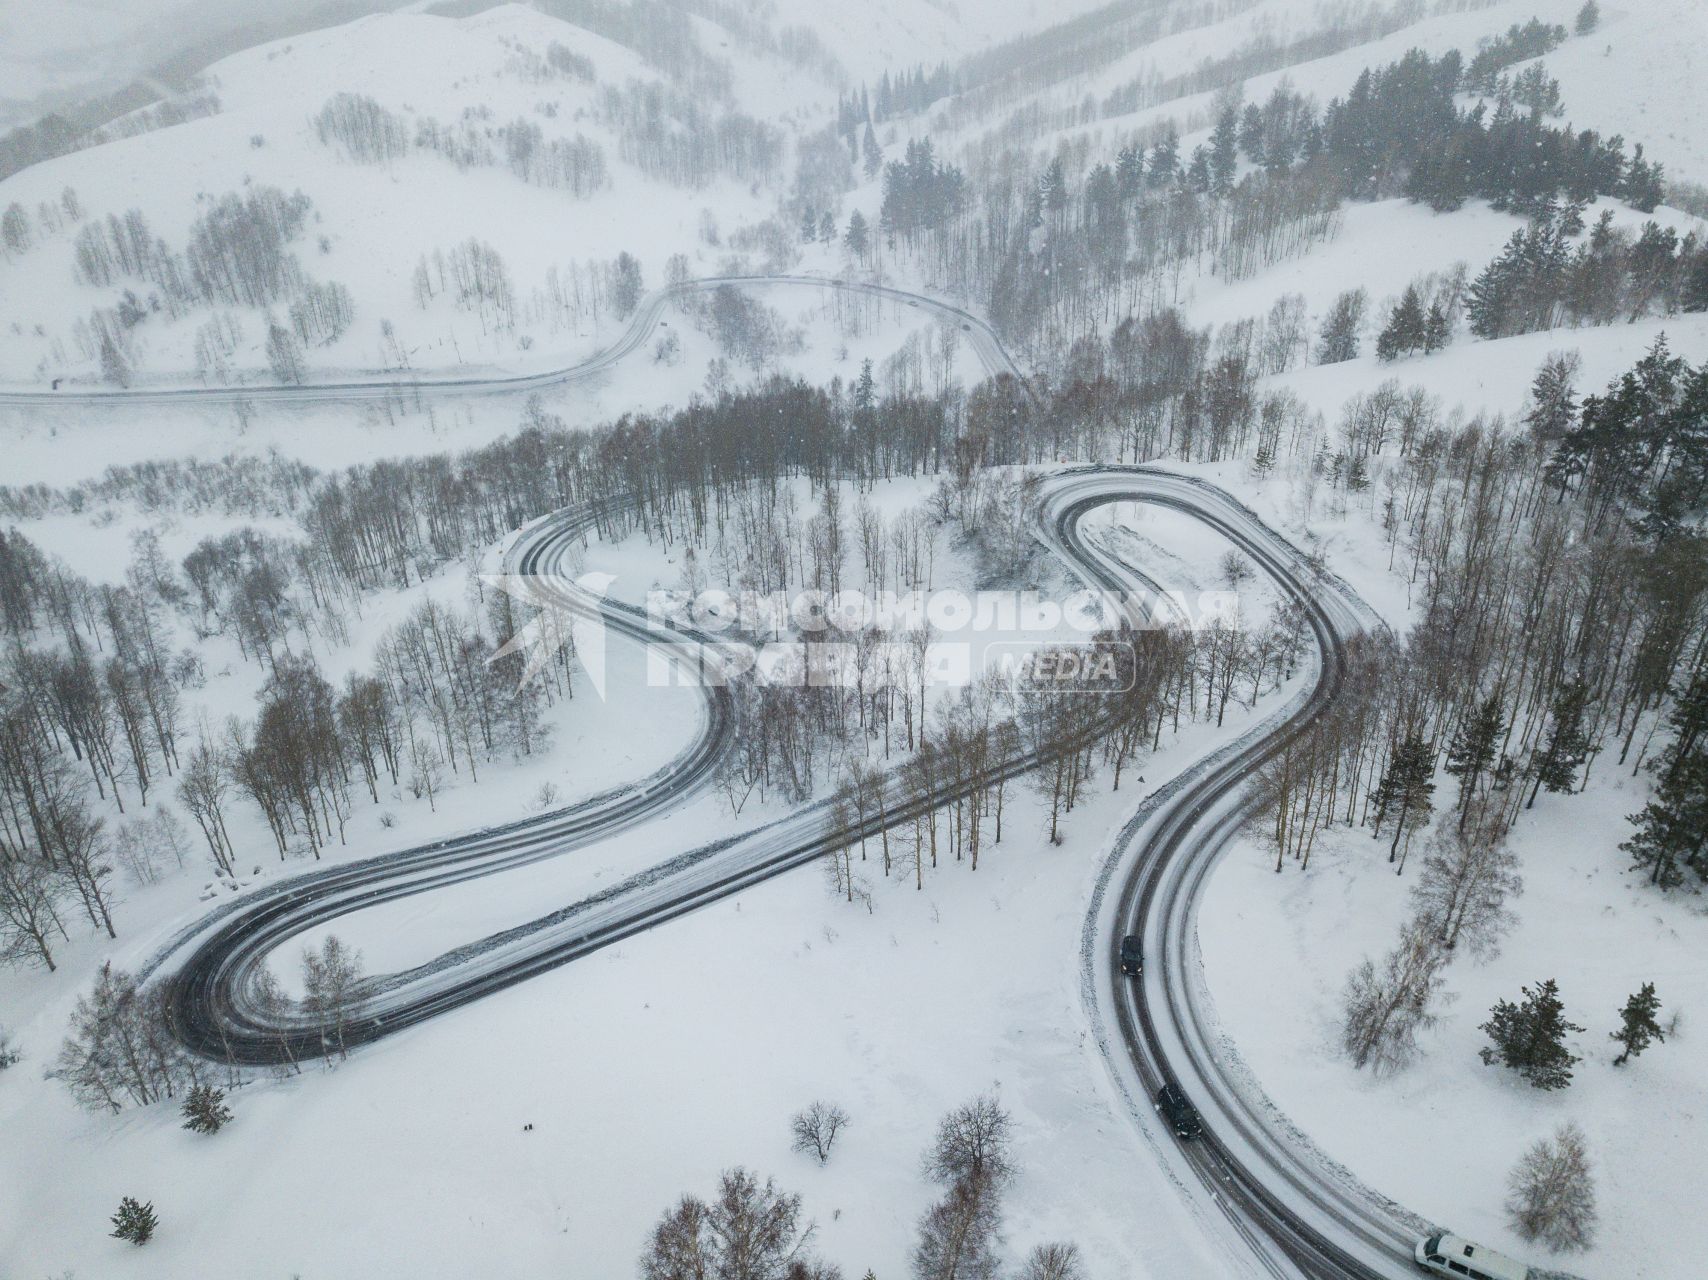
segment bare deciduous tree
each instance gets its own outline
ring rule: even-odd
[[[916,1280],[992,1280],[998,1273],[999,1260],[996,1255],[996,1239],[1000,1223],[998,1190],[987,1178],[974,1175],[955,1181],[944,1199],[933,1205],[921,1219],[912,1267]]]
[[[1484,819],[1464,829],[1444,823],[1430,836],[1419,882],[1412,889],[1413,908],[1418,919],[1433,932],[1444,948],[1454,950],[1462,941],[1477,958],[1490,959],[1498,953],[1501,936],[1514,919],[1504,904],[1523,889],[1515,855],[1506,845],[1499,824]]]
[[[1077,1245],[1069,1242],[1052,1242],[1034,1246],[1019,1274],[1019,1280],[1085,1280],[1086,1274]]]
[[[791,1120],[792,1150],[814,1154],[821,1165],[827,1162],[833,1145],[840,1131],[849,1126],[849,1118],[845,1110],[836,1104],[816,1099],[810,1106],[794,1115]]]
[[[780,1191],[770,1179],[761,1180],[740,1166],[722,1174],[717,1198],[710,1204],[687,1194],[658,1221],[639,1262],[642,1280],[821,1280],[841,1280],[839,1270],[816,1259],[807,1249],[815,1227],[800,1220],[800,1196]]]
[[[319,1020],[328,1052],[335,1046],[341,1058],[347,1055],[345,1039],[349,1018],[355,1007],[359,987],[363,976],[360,952],[350,947],[335,935],[328,935],[317,952],[305,949],[303,956],[303,1004]]]
[[[217,871],[229,875],[234,873],[234,851],[224,819],[224,809],[232,784],[229,770],[220,754],[205,736],[191,754],[179,780],[177,794],[203,834]]]
[[[1592,1242],[1597,1219],[1592,1172],[1583,1132],[1575,1123],[1562,1124],[1551,1138],[1539,1140],[1524,1154],[1509,1176],[1508,1211],[1513,1228],[1528,1240],[1539,1240],[1554,1252],[1587,1250]]]
[[[1398,944],[1379,967],[1367,958],[1348,976],[1343,1005],[1342,1044],[1357,1068],[1368,1066],[1379,1075],[1401,1070],[1415,1057],[1417,1033],[1435,1021],[1429,1006],[1439,993],[1446,954],[1432,931],[1415,920],[1404,929]]]
[[[14,857],[0,852],[0,961],[20,960],[26,963],[41,963],[52,972],[56,966],[52,951],[55,940],[67,936],[58,912],[59,884],[44,863],[32,857]]]
[[[80,1104],[93,1110],[104,1108],[117,1112],[127,1103],[145,1105],[174,1096],[198,1082],[197,1061],[184,1054],[165,1029],[156,991],[139,989],[133,977],[104,964],[93,989],[78,1001],[67,1037],[49,1074],[66,1084]]]
[[[924,1174],[936,1182],[953,1183],[976,1178],[998,1188],[1012,1179],[1016,1172],[1011,1155],[1011,1119],[994,1094],[983,1094],[948,1113],[940,1122],[936,1138],[923,1160]]]

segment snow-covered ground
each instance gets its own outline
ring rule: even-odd
[[[247,1273],[258,1257],[282,1275],[466,1277],[472,1275],[628,1276],[651,1224],[682,1191],[710,1192],[719,1170],[742,1163],[803,1194],[823,1253],[852,1274],[905,1275],[915,1220],[936,1193],[918,1174],[918,1160],[941,1113],[994,1085],[1014,1113],[1021,1178],[1010,1196],[1005,1228],[1011,1258],[1043,1239],[1078,1239],[1096,1276],[1225,1275],[1229,1267],[1120,1112],[1085,1041],[1078,985],[1078,938],[1101,832],[1143,791],[1124,789],[1073,814],[1064,847],[1048,846],[1035,807],[1018,806],[976,873],[950,865],[916,893],[908,881],[881,885],[873,915],[830,897],[815,868],[791,875],[357,1055],[335,1069],[243,1089],[233,1100],[239,1119],[211,1141],[182,1131],[171,1107],[102,1117],[78,1113],[60,1087],[33,1077],[63,1023],[63,998],[20,1032],[33,1054],[0,1087],[0,1188],[10,1209],[0,1230],[0,1252],[20,1275],[164,1276]],[[825,1169],[789,1151],[788,1116],[819,1097],[840,1101],[854,1119]],[[105,1237],[106,1216],[121,1194],[153,1197],[163,1228],[141,1252]],[[41,1150],[62,1153],[49,1168],[26,1157]]]
[[[1604,757],[1583,795],[1542,797],[1516,824],[1510,842],[1520,857],[1525,891],[1511,906],[1519,921],[1491,963],[1460,955],[1450,964],[1440,1024],[1422,1037],[1422,1059],[1392,1079],[1356,1071],[1338,1050],[1338,1021],[1343,982],[1353,966],[1390,949],[1408,913],[1413,874],[1397,878],[1367,829],[1329,832],[1313,853],[1309,870],[1274,872],[1274,854],[1247,841],[1237,845],[1211,879],[1199,927],[1207,977],[1226,1040],[1273,1102],[1325,1153],[1369,1186],[1438,1224],[1540,1265],[1559,1265],[1589,1276],[1683,1280],[1708,1248],[1708,1225],[1690,1209],[1694,1189],[1708,1182],[1708,1043],[1696,1026],[1708,1002],[1708,969],[1702,962],[1704,911],[1700,902],[1660,896],[1627,871],[1617,846],[1631,832],[1624,816],[1640,808],[1649,786]],[[1601,1221],[1594,1248],[1582,1257],[1554,1258],[1512,1233],[1504,1212],[1507,1175],[1525,1149],[1567,1120],[1583,1127],[1594,1166]],[[1586,1028],[1567,1042],[1583,1057],[1565,1091],[1545,1092],[1478,1058],[1490,1006],[1548,978],[1558,979],[1567,1017]],[[1610,1065],[1619,1048],[1609,1038],[1625,1000],[1645,982],[1654,982],[1663,1003],[1661,1022],[1679,1013],[1679,1032],[1618,1069]]]
[[[1325,830],[1303,874],[1292,863],[1277,875],[1273,852],[1252,833],[1236,841],[1209,881],[1200,913],[1199,942],[1224,1049],[1246,1076],[1324,1156],[1366,1186],[1439,1225],[1531,1261],[1591,1276],[1671,1280],[1694,1274],[1708,1234],[1689,1209],[1690,1191],[1708,1177],[1708,1045],[1691,1028],[1708,998],[1708,972],[1701,960],[1707,916],[1699,900],[1655,893],[1618,850],[1651,786],[1617,763],[1617,745],[1595,760],[1589,787],[1579,796],[1541,795],[1511,832],[1525,889],[1510,906],[1518,920],[1492,962],[1461,954],[1449,965],[1439,1024],[1423,1036],[1420,1061],[1394,1077],[1378,1079],[1353,1067],[1338,1047],[1340,1003],[1346,976],[1361,960],[1385,955],[1410,913],[1416,863],[1398,878],[1368,828]],[[1554,1257],[1511,1232],[1504,1210],[1507,1175],[1525,1148],[1569,1120],[1585,1129],[1595,1170],[1600,1220],[1595,1247],[1585,1255]],[[1243,484],[1255,508],[1296,539],[1322,548],[1334,568],[1395,627],[1403,630],[1410,609],[1404,577],[1386,570],[1386,540],[1366,510],[1338,517],[1302,502],[1293,481]],[[1567,1017],[1587,1028],[1568,1042],[1583,1058],[1568,1090],[1541,1092],[1478,1058],[1491,1005],[1547,978],[1558,979]],[[1515,340],[1454,349],[1418,366],[1438,394],[1493,408],[1520,398],[1533,360],[1500,356]],[[1619,1069],[1610,1064],[1618,1049],[1608,1037],[1626,998],[1650,980],[1663,1000],[1662,1023],[1678,1014],[1677,1034]],[[1653,336],[1632,325],[1582,343],[1588,387],[1628,366]],[[1697,362],[1708,356],[1708,331],[1668,329]],[[1539,334],[1538,355],[1580,335]],[[1365,378],[1322,393],[1327,407]],[[1241,484],[1229,468],[1209,471],[1223,483]],[[1437,807],[1451,811],[1451,779]],[[1349,376],[1344,365],[1309,372]]]
[[[79,1113],[60,1086],[37,1076],[58,1042],[70,1004],[99,957],[133,965],[194,908],[191,877],[135,893],[125,905],[119,944],[79,938],[55,975],[29,974],[0,993],[0,1013],[28,1056],[0,1081],[0,1122],[14,1139],[0,1153],[0,1193],[21,1212],[0,1228],[0,1255],[24,1272],[177,1276],[191,1269],[239,1270],[258,1255],[301,1275],[626,1274],[652,1221],[681,1190],[707,1188],[721,1168],[744,1162],[803,1192],[823,1250],[853,1274],[904,1272],[915,1219],[932,1196],[916,1162],[939,1113],[994,1086],[1015,1115],[1022,1176],[1010,1198],[1005,1237],[1014,1256],[1043,1239],[1078,1239],[1097,1274],[1221,1274],[1230,1259],[1151,1157],[1085,1041],[1077,943],[1103,837],[1154,786],[1248,723],[1236,706],[1223,729],[1193,724],[1111,794],[1106,783],[1065,819],[1063,845],[1047,843],[1043,810],[1022,784],[1011,788],[1000,846],[988,847],[976,873],[947,859],[918,892],[907,875],[882,879],[875,843],[861,872],[875,887],[872,911],[829,895],[818,867],[796,873],[323,1070],[250,1085],[234,1096],[240,1119],[211,1143],[190,1141],[168,1106],[111,1117]],[[651,861],[729,825],[728,814],[693,806],[562,869],[545,865],[482,887],[479,903],[432,894],[339,930],[366,948],[372,969],[388,968],[583,893],[613,868]],[[451,791],[435,818],[408,804],[408,824],[381,833],[366,806],[341,857],[478,823],[481,810],[518,811],[534,778],[511,775]],[[580,732],[584,694],[548,759],[567,787],[597,771],[635,770],[636,703]],[[1166,516],[1136,524],[1182,591],[1215,584],[1216,561],[1186,523]],[[844,1104],[855,1119],[826,1170],[787,1150],[789,1113],[821,1095]],[[132,1192],[153,1198],[164,1228],[148,1250],[134,1251],[104,1236],[107,1201]],[[646,578],[645,549],[618,545],[603,562]],[[952,554],[938,560],[941,583],[965,577],[966,564]],[[919,494],[917,481],[876,501],[892,508]],[[30,1152],[67,1152],[46,1177]],[[667,750],[673,720],[663,713],[653,734]],[[190,1190],[219,1185],[218,1200]]]
[[[926,883],[878,883],[872,914],[831,898],[816,871],[798,872],[302,1077],[244,1088],[235,1126],[208,1141],[182,1131],[171,1107],[89,1117],[41,1074],[95,965],[136,963],[210,898],[240,891],[191,870],[124,890],[119,943],[78,936],[55,974],[6,972],[0,1014],[27,1057],[0,1078],[0,1277],[255,1274],[320,1276],[627,1275],[651,1222],[682,1191],[708,1192],[720,1168],[743,1162],[804,1193],[821,1249],[851,1276],[904,1274],[915,1220],[931,1196],[916,1161],[942,1111],[993,1085],[1015,1114],[1022,1177],[1008,1199],[1007,1254],[1052,1237],[1079,1240],[1095,1277],[1230,1275],[1226,1239],[1155,1163],[1086,1043],[1077,946],[1098,853],[1132,803],[1210,746],[1211,731],[1196,726],[1139,769],[1150,779],[1076,808],[1056,849],[1032,800],[1015,799],[1000,848]],[[1453,1000],[1411,1072],[1375,1082],[1336,1057],[1332,1016],[1347,969],[1390,945],[1408,892],[1360,832],[1326,834],[1307,874],[1276,873],[1256,845],[1236,847],[1213,878],[1200,926],[1208,979],[1228,1041],[1255,1081],[1331,1160],[1417,1212],[1520,1253],[1499,1212],[1505,1174],[1523,1147],[1567,1117],[1582,1123],[1600,1169],[1601,1241],[1579,1268],[1594,1276],[1685,1277],[1708,1246],[1692,1196],[1708,1179],[1708,1043],[1691,1031],[1707,995],[1698,904],[1660,899],[1632,881],[1617,850],[1645,788],[1604,758],[1586,795],[1542,798],[1515,831],[1527,887],[1501,958],[1448,971]],[[296,248],[311,276],[350,285],[358,319],[316,370],[379,368],[381,319],[394,321],[416,368],[550,369],[609,346],[618,324],[559,325],[525,305],[549,270],[637,251],[650,286],[679,251],[694,275],[763,266],[765,251],[734,249],[731,234],[777,213],[779,192],[727,181],[689,192],[641,177],[592,113],[601,87],[659,77],[635,52],[517,4],[466,19],[393,13],[244,52],[213,67],[221,114],[50,162],[0,183],[0,202],[34,207],[71,184],[95,216],[137,207],[175,245],[207,199],[254,182],[308,193],[319,217]],[[380,457],[472,448],[514,431],[525,409],[518,396],[386,409],[0,411],[4,483],[75,484],[117,463],[275,451],[327,470]],[[548,782],[560,803],[656,768],[688,733],[691,692],[644,689],[607,703],[587,693],[556,709],[551,750],[425,803],[358,804],[345,859],[528,813]],[[1548,55],[1573,121],[1642,142],[1679,177],[1705,179],[1708,17],[1697,0],[1605,3],[1601,29]],[[1392,201],[1349,205],[1333,242],[1235,285],[1188,278],[1180,302],[1200,326],[1261,315],[1281,293],[1303,294],[1313,326],[1342,288],[1370,291],[1366,353],[1390,301],[1420,273],[1485,264],[1521,221],[1476,204],[1447,217]],[[1663,330],[1678,355],[1708,360],[1708,316],[1456,343],[1430,358],[1304,367],[1272,380],[1333,421],[1348,398],[1393,377],[1466,412],[1513,415],[1544,355],[1579,350],[1585,391],[1626,369]],[[392,969],[541,911],[732,826],[710,795],[582,857],[390,906],[349,924],[372,969]],[[350,165],[316,138],[309,117],[343,89],[368,93],[412,123],[479,107],[603,144],[613,184],[586,202],[418,152],[387,166]],[[776,0],[766,21],[813,28],[855,82],[966,52],[1090,9],[1090,3]],[[174,2],[80,5],[0,8],[0,92],[28,96],[86,70],[129,66]],[[75,320],[119,293],[72,284],[72,227],[0,264],[0,383],[96,372],[69,336]],[[1259,484],[1234,465],[1201,469],[1327,560],[1397,626],[1409,604],[1367,510],[1338,519],[1284,475]],[[1460,49],[1533,14],[1570,25],[1578,0],[1433,6],[1386,38],[1247,81],[1251,101],[1286,77],[1324,101],[1405,48]],[[1544,977],[1558,977],[1586,1059],[1565,1094],[1537,1094],[1475,1059],[1487,1006]],[[1104,93],[1150,68],[1169,75],[1262,35],[1297,36],[1328,16],[1303,0],[1226,5],[1142,51],[1040,95],[1058,103]],[[759,294],[801,339],[774,367],[825,383],[927,341],[933,326],[888,304],[851,329],[820,298]],[[643,350],[599,381],[545,393],[541,407],[577,424],[685,403],[705,386],[715,343],[677,314],[674,359]],[[155,526],[170,557],[241,522],[288,533],[290,522],[97,510],[25,523],[28,536],[97,581],[119,578],[135,527]],[[409,275],[420,255],[476,235],[501,249],[524,305],[517,333],[491,338],[470,314],[415,306]],[[742,47],[697,18],[700,42],[731,62],[737,104],[796,139],[833,119],[835,78]],[[1110,508],[1092,534],[1182,591],[1219,587],[1221,551],[1177,516]],[[350,644],[317,654],[332,678],[368,665],[379,634],[425,595],[461,602],[467,575],[452,566],[423,586],[369,601]],[[1680,1034],[1617,1071],[1605,1035],[1624,996],[1653,979]],[[854,1121],[825,1170],[788,1151],[787,1116],[815,1096],[841,1101]],[[1203,93],[1036,141],[1040,148],[1089,132],[1100,156],[1122,131],[1173,116],[1199,140],[1211,96]],[[185,381],[198,317],[144,320],[139,370]],[[251,714],[260,672],[214,640],[202,708]],[[671,582],[677,566],[650,547],[595,547],[628,593]],[[141,1252],[106,1238],[106,1217],[122,1194],[154,1199],[163,1229]],[[595,83],[531,82],[516,67],[555,40],[594,63]],[[243,814],[243,883],[281,872],[259,816]],[[841,247],[791,244],[787,266],[827,277],[850,270]],[[261,316],[246,314],[238,364],[263,368]],[[834,212],[876,211],[879,184],[863,179]],[[941,581],[967,586],[970,563],[946,553]],[[979,370],[964,345],[952,374],[970,386]],[[1273,601],[1253,592],[1245,621],[1261,626]],[[1685,232],[1703,225],[1665,208],[1656,216]],[[909,125],[883,130],[893,157]]]

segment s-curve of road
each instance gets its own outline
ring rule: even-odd
[[[1151,586],[1144,573],[1083,536],[1083,517],[1108,503],[1149,503],[1178,510],[1239,549],[1305,610],[1315,642],[1314,681],[1257,727],[1194,764],[1140,805],[1110,850],[1084,929],[1081,982],[1096,1039],[1139,1127],[1183,1187],[1202,1185],[1193,1202],[1222,1217],[1247,1248],[1230,1254],[1230,1265],[1254,1275],[1367,1278],[1412,1275],[1411,1248],[1422,1224],[1357,1184],[1309,1150],[1237,1066],[1214,1031],[1195,948],[1195,915],[1209,872],[1254,804],[1252,772],[1332,705],[1345,675],[1348,644],[1376,623],[1354,596],[1231,496],[1211,485],[1153,467],[1091,467],[1065,469],[1044,479],[1038,537],[1087,583],[1118,593]],[[661,815],[711,785],[733,730],[728,694],[708,686],[700,719],[680,753],[651,776],[549,814],[280,880],[248,891],[185,927],[147,966],[143,976],[161,984],[172,1032],[194,1053],[240,1065],[258,1066],[323,1054],[335,1032],[299,1009],[262,1008],[255,980],[272,953],[313,928],[377,905],[561,856]],[[891,778],[880,809],[851,828],[835,826],[829,802],[810,805],[766,825],[687,851],[595,894],[406,970],[371,979],[336,1033],[345,1045],[369,1044],[812,861],[861,832],[869,835],[955,797],[948,785],[921,796]],[[1025,380],[987,324],[959,308],[889,287],[793,277],[693,281],[649,296],[618,343],[584,365],[523,378],[414,380],[244,388],[0,393],[0,404],[125,404],[180,400],[347,401],[401,394],[457,395],[533,389],[595,375],[642,346],[674,299],[725,285],[853,290],[926,312],[963,330],[989,371]],[[598,622],[620,642],[643,643],[695,662],[699,638],[573,586],[560,571],[601,511],[580,507],[540,518],[515,535],[503,558],[508,573],[540,578],[571,616]],[[1165,1079],[1181,1084],[1206,1117],[1207,1136],[1183,1146],[1165,1132],[1148,1102]],[[1145,978],[1132,985],[1118,976],[1115,949],[1129,931],[1146,939]],[[1024,772],[1037,762],[1022,752],[957,788],[963,793]]]

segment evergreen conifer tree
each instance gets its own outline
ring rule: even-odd
[[[1550,735],[1536,758],[1536,780],[1526,808],[1533,807],[1539,791],[1545,787],[1551,794],[1570,793],[1575,787],[1577,768],[1583,763],[1588,751],[1588,738],[1582,725],[1588,694],[1588,685],[1580,678],[1564,684],[1556,693],[1552,703]]]
[[[184,1122],[182,1127],[198,1133],[214,1134],[233,1118],[230,1109],[225,1106],[225,1091],[207,1085],[197,1085],[192,1088],[186,1098],[181,1110]]]
[[[1265,151],[1264,147],[1265,129],[1262,110],[1255,102],[1246,106],[1240,118],[1238,133],[1239,146],[1253,163],[1261,165],[1265,162]]]
[[[1376,794],[1378,813],[1375,834],[1379,837],[1383,819],[1392,810],[1395,826],[1388,861],[1396,862],[1402,836],[1427,822],[1432,809],[1434,756],[1427,741],[1414,735],[1403,739],[1395,748]]]
[[[1650,883],[1662,889],[1675,889],[1685,882],[1687,869],[1701,875],[1708,864],[1708,755],[1697,753],[1680,761],[1678,768],[1667,771],[1650,802],[1630,820],[1638,825],[1638,832],[1619,846],[1632,855],[1634,868],[1648,872]]]
[[[1209,168],[1213,192],[1219,196],[1227,195],[1232,189],[1238,163],[1238,122],[1236,113],[1232,107],[1227,107],[1220,116],[1211,137]]]
[[[1184,178],[1185,183],[1189,190],[1200,195],[1209,194],[1212,184],[1211,165],[1208,151],[1201,145],[1194,148]]]
[[[1425,318],[1423,350],[1429,354],[1443,349],[1450,343],[1452,326],[1449,315],[1439,302],[1432,302]]]
[[[1345,291],[1338,295],[1322,325],[1317,348],[1319,364],[1331,364],[1355,359],[1359,351],[1359,330],[1362,323],[1367,299],[1363,289]]]
[[[1491,1010],[1491,1018],[1480,1027],[1494,1043],[1479,1052],[1485,1065],[1499,1064],[1516,1071],[1534,1087],[1550,1090],[1566,1087],[1572,1079],[1571,1066],[1580,1061],[1563,1043],[1568,1032],[1582,1032],[1584,1028],[1565,1019],[1555,980],[1549,978],[1534,988],[1522,987],[1523,1001],[1517,1004],[1501,999]]]
[[[856,209],[850,215],[845,238],[846,247],[857,258],[864,261],[869,248],[869,238],[867,222],[860,210]]]
[[[1460,778],[1459,831],[1463,832],[1470,805],[1482,776],[1495,761],[1498,740],[1505,728],[1505,717],[1502,697],[1498,689],[1482,701],[1471,715],[1462,718],[1449,746],[1445,767],[1447,772]]]
[[[1541,442],[1551,444],[1563,438],[1575,422],[1578,410],[1574,382],[1580,363],[1576,353],[1564,354],[1556,353],[1548,358],[1538,370],[1531,387],[1531,407],[1524,417],[1534,438]]]
[[[1395,306],[1383,331],[1378,337],[1377,348],[1378,359],[1390,362],[1403,354],[1409,355],[1426,345],[1426,318],[1416,288],[1408,285],[1399,304]]]
[[[1170,185],[1177,179],[1179,172],[1179,139],[1172,129],[1154,145],[1145,178],[1152,188],[1161,188]]]
[[[100,342],[99,351],[100,364],[103,379],[122,388],[129,386],[131,379],[131,369],[123,354],[110,334],[103,331]]]
[[[1644,983],[1638,992],[1631,995],[1621,1011],[1621,1027],[1609,1035],[1623,1046],[1623,1052],[1614,1059],[1614,1065],[1624,1065],[1631,1057],[1639,1055],[1653,1039],[1664,1042],[1665,1035],[1656,1018],[1660,1005],[1653,983]]]
[[[126,1196],[121,1201],[119,1208],[111,1220],[115,1229],[110,1233],[114,1238],[125,1240],[139,1246],[149,1242],[157,1226],[157,1219],[151,1203],[140,1203],[132,1197]]]
[[[1647,213],[1654,211],[1664,197],[1665,186],[1663,165],[1649,162],[1645,157],[1643,144],[1637,143],[1621,182],[1618,194],[1637,210]]]

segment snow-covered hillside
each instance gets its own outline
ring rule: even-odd
[[[612,505],[562,567],[616,576],[611,598],[639,607],[656,587],[826,587],[1074,590],[1028,486],[1057,467],[1155,462],[1221,486],[1356,591],[1390,632],[1393,668],[1429,604],[1470,608],[1546,542],[1558,567],[1527,609],[1609,613],[1536,661],[1488,660],[1482,696],[1527,689],[1507,769],[1528,768],[1567,667],[1605,697],[1588,789],[1544,796],[1503,832],[1525,882],[1495,958],[1453,957],[1407,1069],[1382,1077],[1353,1066],[1340,1034],[1346,975],[1408,920],[1416,864],[1397,877],[1355,806],[1329,823],[1306,870],[1280,864],[1264,813],[1201,880],[1202,1029],[1252,1108],[1410,1228],[1429,1222],[1593,1279],[1683,1280],[1708,1246],[1693,1200],[1708,1174],[1700,901],[1646,885],[1622,848],[1657,779],[1616,756],[1661,759],[1708,649],[1699,492],[1663,510],[1655,494],[1708,472],[1700,396],[1708,396],[1708,117],[1708,10],[1697,0],[1608,0],[1580,33],[1581,0],[883,0],[835,7],[817,0],[457,0],[396,6],[221,56],[178,96],[181,123],[142,112],[0,180],[1,711],[95,820],[119,927],[67,889],[49,970],[0,909],[0,1030],[23,1055],[0,1078],[0,1276],[359,1276],[627,1276],[665,1209],[740,1163],[803,1195],[818,1250],[847,1278],[941,1277],[915,1256],[933,1186],[919,1159],[946,1110],[990,1090],[1011,1113],[1017,1169],[995,1238],[1004,1277],[1041,1241],[1075,1240],[1092,1278],[1266,1275],[1233,1191],[1207,1193],[1182,1150],[1100,1054],[1081,941],[1103,861],[1136,807],[1303,696],[1313,672],[1280,637],[1304,617],[1193,514],[1119,502],[1085,520],[1090,546],[1175,590],[1240,589],[1239,640],[1199,639],[1115,790],[1105,739],[1061,825],[1046,783],[1013,781],[977,870],[901,822],[919,878],[870,848],[787,874],[327,1063],[242,1078],[231,1128],[208,1139],[181,1129],[176,1101],[90,1113],[47,1070],[100,966],[143,970],[203,912],[270,893],[284,879],[550,812],[664,769],[709,720],[698,694],[652,685],[636,652],[613,657],[608,699],[576,675],[517,739],[474,733],[525,700],[484,659],[504,638],[490,573],[521,527],[571,499]],[[899,770],[960,705],[922,682],[904,733],[863,694],[841,713],[839,748],[796,793],[730,776],[574,852],[335,917],[286,938],[268,969],[292,1007],[308,993],[299,953],[336,935],[394,978],[720,840],[791,820],[869,767]],[[89,0],[0,13],[0,125],[40,95],[145,71],[207,13],[180,0]],[[312,669],[347,717],[367,676],[392,688],[409,730],[386,779],[361,773],[348,717],[301,815],[268,808],[262,719],[290,728],[289,676]],[[1536,130],[1598,131],[1543,200],[1480,175],[1420,195],[1405,164],[1448,163],[1402,126],[1423,113],[1470,152],[1518,120],[1513,79],[1529,72]],[[1515,1230],[1503,1203],[1518,1154],[1568,1120],[1588,1137],[1602,1225],[1587,1251],[1555,1255]],[[1571,1089],[1543,1093],[1476,1058],[1492,1001],[1557,977],[1583,1058]],[[1357,748],[1369,776],[1414,729],[1443,760],[1419,851],[1453,827],[1460,783],[1445,762],[1467,706],[1458,652],[1384,690],[1408,708]],[[213,871],[199,833],[129,863],[198,747],[223,770],[234,866]],[[401,655],[401,630],[442,608],[470,696],[460,734]],[[180,723],[138,743],[130,617],[145,617]],[[1546,55],[1501,61],[1499,89],[1430,79],[1534,19],[1564,29]],[[1617,1069],[1608,1035],[1621,1000],[1656,981],[1669,1039]],[[789,1147],[790,1113],[819,1097],[846,1105],[853,1122],[824,1167]],[[1327,110],[1394,64],[1377,135],[1362,158]],[[1613,414],[1650,444],[1594,515],[1564,516],[1611,471]],[[23,866],[35,798],[4,774],[0,859]],[[161,1231],[141,1250],[106,1235],[125,1195],[154,1200]],[[1456,540],[1483,538],[1479,593],[1455,594]],[[1537,426],[1545,361],[1570,384],[1557,422]],[[1625,374],[1651,353],[1680,359],[1664,394]],[[84,753],[83,687],[110,739]],[[1673,182],[1643,191],[1635,146]],[[693,293],[672,283],[790,275]],[[1381,347],[1410,300],[1414,340]],[[542,374],[525,392],[478,384]]]

